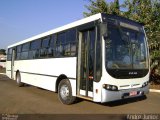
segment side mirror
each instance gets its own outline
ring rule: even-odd
[[[105,23],[101,23],[100,26],[100,30],[101,34],[104,38],[105,40],[108,36],[107,29],[107,24]]]

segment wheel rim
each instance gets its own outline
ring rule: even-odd
[[[69,94],[69,89],[67,85],[62,85],[62,87],[60,89],[60,94],[62,98],[62,99],[66,100],[68,98]]]

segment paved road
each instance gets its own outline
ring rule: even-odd
[[[17,86],[15,81],[9,79],[3,75],[0,75],[0,113],[8,113],[29,114],[36,114],[34,113],[41,114],[133,114],[137,113],[138,114],[151,113],[156,114],[156,113],[160,114],[160,94],[158,93],[152,93],[148,94],[146,98],[145,97],[138,99],[133,99],[115,102],[102,104],[94,103],[89,101],[83,100],[78,100],[77,104],[69,105],[64,105],[59,102],[57,93],[52,92],[38,88],[30,86],[20,87]]]

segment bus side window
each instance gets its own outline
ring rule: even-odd
[[[16,57],[15,55],[16,59],[15,57],[16,60],[20,60],[21,50],[22,46],[21,48],[21,45],[20,45],[16,47]]]
[[[76,29],[71,29],[66,32],[67,33],[66,36],[66,41],[67,41],[65,45],[65,53],[67,53],[66,56],[75,56],[76,54]]]
[[[39,58],[40,49],[41,45],[41,40],[39,39],[37,40],[35,40],[31,42],[30,50],[29,55],[29,59],[35,59]]]
[[[40,51],[41,50],[37,49],[35,51],[35,57],[36,59],[40,57],[40,53],[39,55]]]
[[[12,48],[9,48],[7,52],[7,61],[11,61],[12,53]]]
[[[55,51],[55,35],[53,34],[50,39],[50,41],[48,51],[48,57],[54,57]]]
[[[26,43],[22,45],[22,51],[20,57],[21,60],[25,60],[28,59],[28,54],[30,43]]]
[[[64,48],[64,46],[66,42],[66,32],[62,32],[64,33],[60,33],[57,35],[56,44],[56,57],[64,57],[65,53]]]
[[[35,50],[31,50],[30,52],[29,50],[29,59],[35,59],[36,57],[35,58],[36,51]]]
[[[43,57],[47,57],[49,44],[50,36],[47,37],[43,39],[42,40],[42,47],[40,51],[40,57],[45,58]]]

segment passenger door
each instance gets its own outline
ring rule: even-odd
[[[90,29],[79,31],[79,38],[78,55],[78,96],[80,96],[93,99],[93,88],[94,72],[94,62],[95,46],[95,28],[92,28]]]

